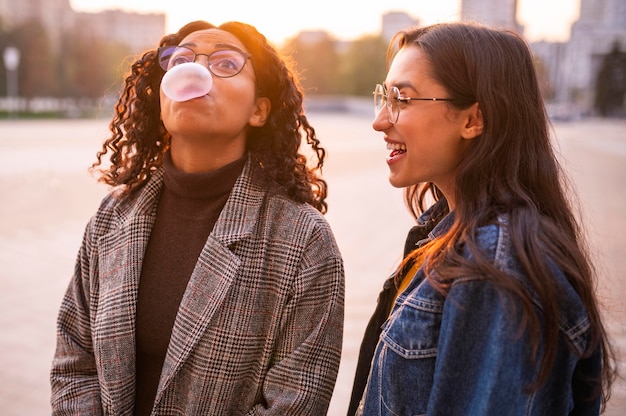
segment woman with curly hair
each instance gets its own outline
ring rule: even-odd
[[[404,260],[386,283],[362,343],[348,415],[596,415],[607,401],[615,371],[613,356],[596,294],[594,270],[571,196],[552,144],[548,120],[538,84],[532,54],[523,37],[513,32],[465,22],[406,29],[393,38],[388,50],[388,71],[384,83],[374,88],[376,114],[372,128],[381,133],[388,150],[389,183],[406,189],[405,200],[417,221],[406,239]]]
[[[327,186],[319,174],[326,155],[303,111],[303,97],[297,80],[278,53],[253,26],[233,21],[217,27],[197,20],[162,38],[158,49],[148,51],[132,65],[110,126],[112,134],[99,153],[94,168],[100,168],[101,180],[114,188],[87,225],[74,273],[59,311],[56,349],[51,374],[53,414],[285,415],[326,413],[337,375],[342,343],[344,287],[343,260],[325,218]],[[309,145],[312,161],[299,152],[302,145]],[[200,89],[195,78],[202,78],[206,85]],[[103,162],[109,152],[110,163]]]

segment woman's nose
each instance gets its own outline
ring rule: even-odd
[[[385,106],[376,114],[372,124],[373,129],[377,131],[382,131],[390,127],[392,124],[389,119],[389,116],[387,106]]]

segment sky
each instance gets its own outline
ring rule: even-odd
[[[327,0],[300,1],[294,0],[227,0],[204,2],[192,0],[69,0],[74,10],[84,12],[95,12],[107,9],[117,9],[135,12],[157,12],[166,14],[166,32],[172,33],[188,22],[195,20],[204,20],[217,24],[232,20],[241,21],[253,25],[271,41],[280,44],[304,30],[324,30],[341,40],[352,40],[367,34],[375,34],[381,31],[381,15],[390,11],[404,11],[424,24],[458,20],[461,0],[365,0],[361,1]],[[531,42],[540,40],[565,41],[569,38],[569,26],[578,19],[580,0],[518,0],[518,20],[525,28],[525,36]]]

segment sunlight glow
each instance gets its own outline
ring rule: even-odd
[[[339,40],[351,40],[366,34],[380,33],[382,14],[389,11],[404,11],[424,24],[458,20],[460,11],[461,0],[439,0],[435,2],[423,0],[390,0],[374,2],[360,2],[356,8],[355,3],[332,0],[321,0],[305,2],[295,2],[291,0],[268,0],[261,2],[257,0],[224,1],[216,3],[205,4],[192,0],[179,0],[175,2],[168,0],[71,0],[70,3],[76,11],[95,12],[107,9],[116,9],[146,13],[154,12],[166,14],[166,33],[176,32],[183,25],[193,20],[205,20],[215,24],[219,24],[232,20],[242,21],[253,25],[271,41],[279,44],[305,30],[326,30]],[[570,24],[577,19],[581,0],[518,0],[518,20],[524,25],[527,38],[532,41],[543,39],[554,41],[567,41]]]

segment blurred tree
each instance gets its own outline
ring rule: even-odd
[[[615,42],[611,51],[604,58],[597,75],[595,93],[595,107],[599,114],[604,117],[611,116],[622,116],[626,115],[625,101],[626,89],[626,52],[621,52],[619,44]]]
[[[341,55],[341,63],[339,73],[339,87],[337,92],[342,94],[366,96],[371,95],[376,83],[382,83],[386,75],[386,70],[385,55],[387,46],[387,42],[380,36],[365,36],[352,42],[345,53]]]
[[[20,52],[20,63],[18,69],[18,86],[19,95],[23,97],[30,98],[38,96],[52,96],[55,94],[57,85],[54,70],[54,58],[46,31],[43,25],[38,20],[31,20],[17,26],[11,31],[9,36]]]
[[[107,76],[104,81],[103,89],[104,95],[116,95],[120,92],[124,82],[124,78],[130,74],[130,68],[133,62],[140,57],[143,53],[139,54],[132,54],[130,46],[123,43],[108,43],[103,50],[106,60],[106,72]]]
[[[4,30],[4,26],[1,16],[0,19],[0,59],[3,59],[3,54],[5,49],[10,43],[10,38],[9,33]],[[7,95],[7,77],[5,65],[3,61],[0,67],[0,96],[3,97]]]
[[[84,33],[66,33],[62,39],[62,47],[59,54],[59,64],[57,68],[57,75],[63,90],[61,96],[96,98],[100,98],[110,89],[121,83],[121,75],[117,72],[121,64],[129,54],[129,48],[126,44],[112,43]]]
[[[302,32],[296,37],[288,40],[281,49],[282,53],[290,57],[295,62],[295,69],[299,76],[303,88],[306,94],[316,95],[317,94],[331,94],[337,92],[339,59],[336,49],[335,42],[327,32]]]
[[[20,63],[18,70],[19,95],[28,98],[49,96],[54,97],[99,98],[107,94],[116,94],[123,81],[120,69],[131,58],[129,45],[109,42],[83,33],[66,33],[62,36],[61,43],[55,52],[51,46],[44,26],[35,20],[20,25],[6,32],[0,19],[0,55],[8,45],[17,47],[20,52]],[[0,65],[0,96],[6,96],[6,70],[4,65]]]
[[[57,44],[52,45],[45,28],[38,20],[31,20],[6,30],[0,18],[0,60],[6,47],[11,46],[17,47],[20,53],[20,61],[17,75],[19,96],[28,99],[45,97],[78,99],[82,101],[69,102],[38,101],[46,106],[51,103],[53,108],[58,108],[61,114],[79,115],[84,114],[95,114],[104,99],[115,100],[119,93],[130,64],[135,60],[129,45],[100,38],[90,33],[89,28],[78,28],[73,31],[62,34]],[[0,62],[0,96],[7,96],[7,77],[5,65]]]

